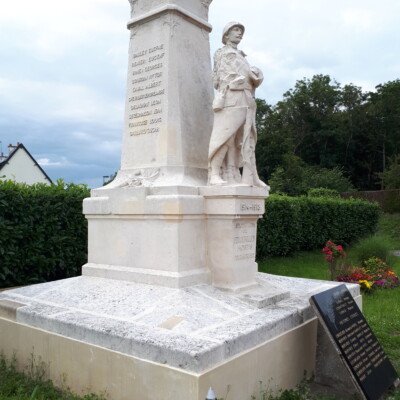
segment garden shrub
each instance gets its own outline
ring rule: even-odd
[[[59,279],[74,276],[80,273],[80,268],[87,260],[87,223],[85,218],[82,214],[82,200],[91,193],[85,185],[66,184],[61,180],[50,186],[39,184],[30,186],[9,181],[0,181],[0,287],[15,286]]]
[[[400,190],[394,190],[389,192],[389,193],[385,198],[382,203],[382,210],[387,213],[393,214],[396,213],[400,213]]]
[[[343,170],[337,167],[330,169],[307,165],[297,156],[286,154],[283,158],[283,164],[275,169],[268,180],[268,182],[272,189],[272,193],[282,192],[290,196],[295,196],[306,195],[310,189],[317,188],[325,188],[334,190],[338,192],[353,192],[354,188],[349,179],[344,175]]]
[[[266,201],[266,211],[263,218],[259,220],[258,229],[257,258],[262,259],[272,256],[285,256],[300,250],[320,249],[329,240],[341,245],[346,246],[364,237],[371,235],[376,231],[380,212],[377,204],[355,199],[348,200],[329,198],[289,197],[285,196],[271,195]]]
[[[313,198],[317,197],[336,198],[340,198],[340,194],[337,190],[324,188],[312,188],[314,189],[310,189],[307,194],[309,198],[310,197],[314,197]]]
[[[392,242],[391,238],[384,236],[378,235],[380,236],[372,236],[361,240],[355,245],[353,249],[353,253],[359,263],[362,263],[369,259],[376,257],[385,261],[386,262],[390,262],[392,259],[391,250],[393,250],[392,246]]]
[[[296,198],[292,197],[276,195],[271,195],[267,200],[265,204],[265,212],[264,217],[260,219],[258,223],[257,242],[257,256],[260,260],[270,255],[285,255],[299,249],[298,243],[294,243],[292,239],[296,237],[300,227],[300,217],[297,215],[300,210],[296,205]]]

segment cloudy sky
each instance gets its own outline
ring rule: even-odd
[[[125,25],[131,14],[128,0],[20,0],[3,2],[0,13],[0,139],[4,154],[9,143],[22,142],[38,161],[53,180],[62,178],[68,182],[85,183],[92,187],[102,186],[102,176],[111,174],[119,169],[122,133],[129,34]],[[400,78],[400,0],[214,0],[210,7],[210,23],[215,27],[210,36],[212,54],[220,45],[221,32],[227,21],[238,20],[246,26],[246,33],[240,47],[248,54],[249,61],[263,70],[266,79],[256,95],[272,105],[280,100],[284,92],[293,87],[297,80],[317,74],[328,74],[342,84],[351,83],[361,86],[364,91],[373,90],[377,84]]]

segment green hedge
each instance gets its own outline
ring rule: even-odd
[[[272,195],[266,200],[266,211],[263,218],[258,221],[257,259],[262,259],[272,256],[284,256],[300,250],[308,250],[320,248],[329,240],[345,246],[376,231],[380,212],[378,204],[354,199],[348,200],[328,198],[288,197],[284,196]]]
[[[85,197],[89,197],[90,191],[86,186],[69,184],[60,181],[50,186],[40,184],[29,186],[8,181],[0,182],[0,287],[16,286],[71,277],[80,274],[80,269],[87,259],[87,223],[82,213],[82,202]],[[325,198],[290,197],[271,195],[266,201],[266,213],[258,224],[257,258],[262,259],[270,256],[287,255],[299,250],[322,248],[328,239],[338,244],[347,245],[362,237],[367,236],[376,230],[379,216],[378,204],[358,200],[348,200]]]
[[[90,195],[89,189],[83,185],[66,184],[61,180],[50,186],[39,184],[30,186],[9,181],[0,181],[0,287],[14,286],[53,280],[74,276],[80,273],[80,269],[87,259],[87,223],[82,213],[82,200]]]

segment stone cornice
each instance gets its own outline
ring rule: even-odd
[[[184,18],[208,32],[212,32],[212,25],[205,20],[188,11],[177,5],[168,4],[166,5],[155,9],[138,17],[132,19],[128,21],[127,26],[129,30],[136,25],[153,19],[158,17],[163,14],[167,14],[169,13],[181,15]]]

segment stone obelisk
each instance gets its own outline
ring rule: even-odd
[[[209,39],[208,9],[212,0],[129,0],[133,9],[128,26],[130,36],[125,121],[120,169],[115,180],[105,187],[93,190],[90,198],[84,200],[84,213],[88,220],[89,237],[88,262],[83,268],[83,275],[94,276],[174,287],[181,287],[209,281],[206,257],[206,219],[204,215],[204,199],[198,188],[207,184],[207,163],[208,147],[213,124],[212,103],[213,94]]]
[[[122,151],[121,168],[117,181],[133,179],[139,184],[141,179],[153,181],[156,186],[192,185],[201,186],[206,184],[208,144],[212,127],[212,84],[209,39],[210,26],[208,22],[208,7],[212,0],[130,0],[132,8],[132,18],[128,23],[130,37],[125,123]]]

